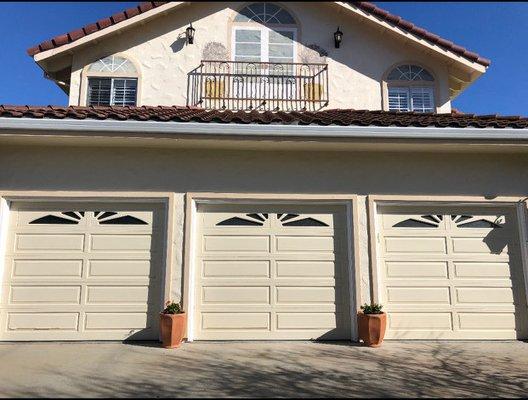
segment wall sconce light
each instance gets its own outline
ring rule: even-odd
[[[192,26],[192,23],[190,23],[189,27],[186,28],[186,35],[187,43],[189,44],[193,44],[194,40],[194,36],[195,30]]]
[[[336,33],[335,31],[334,36],[335,48],[339,48],[342,41],[343,34],[340,30],[338,26]]]

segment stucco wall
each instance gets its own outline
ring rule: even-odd
[[[243,3],[195,3],[189,6],[178,7],[170,13],[144,25],[136,26],[119,34],[78,50],[73,56],[71,84],[69,103],[74,106],[86,104],[85,82],[82,72],[84,67],[102,57],[122,52],[139,65],[140,75],[139,105],[185,105],[187,94],[187,74],[199,65],[204,47],[211,42],[221,42],[231,52],[230,36],[232,27],[231,22],[237,9],[243,7]],[[299,22],[297,53],[302,53],[305,45],[316,44],[328,52],[330,108],[349,108],[378,110],[382,108],[382,77],[396,63],[411,61],[425,66],[435,75],[437,82],[435,97],[439,112],[450,112],[447,65],[439,60],[418,50],[414,45],[406,44],[391,33],[385,33],[369,24],[362,22],[342,7],[331,3],[292,3],[284,5]],[[192,46],[185,43],[184,32],[190,21],[195,29],[195,42]],[[334,49],[333,34],[338,25],[344,33],[343,43],[339,49]]]
[[[370,297],[368,239],[366,204],[366,196],[370,194],[528,196],[528,158],[522,154],[446,154],[404,153],[260,151],[118,148],[2,146],[0,150],[0,190],[105,191],[176,192],[175,213],[175,230],[173,240],[172,298],[178,298],[181,293],[184,200],[186,192],[292,193],[299,194],[359,194],[359,225],[360,261],[363,301],[368,301]]]

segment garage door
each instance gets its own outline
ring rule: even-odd
[[[350,326],[346,247],[346,219],[339,207],[316,208],[304,206],[239,206],[202,206],[199,210],[199,230],[195,268],[195,305],[194,330],[196,339],[350,339]]]
[[[381,302],[385,305],[388,312],[388,338],[429,339],[513,339],[526,337],[526,301],[518,238],[516,218],[513,212],[491,208],[460,207],[454,208],[424,208],[386,207],[381,209],[379,223],[381,227],[378,239]]]
[[[1,340],[87,340],[158,339],[157,316],[161,306],[160,284],[161,280],[161,213],[151,205],[81,204],[42,204],[16,203],[11,206],[1,298]]]

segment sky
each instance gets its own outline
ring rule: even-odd
[[[521,115],[528,116],[528,22],[528,2],[422,2],[375,2],[378,6],[402,17],[425,29],[492,60],[492,64],[484,75],[454,100],[453,106],[464,112],[481,114]],[[0,2],[0,36],[3,42],[0,61],[0,104],[49,105],[67,105],[67,97],[54,83],[43,78],[43,72],[26,53],[26,49],[54,36],[70,31],[137,4],[136,2],[78,2]],[[346,40],[346,27],[341,27],[345,34],[342,40]]]

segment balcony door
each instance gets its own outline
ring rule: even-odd
[[[240,76],[233,80],[232,94],[237,98],[251,97],[260,100],[255,104],[255,108],[270,100],[284,100],[291,99],[297,91],[296,85],[294,64],[296,53],[296,28],[273,28],[264,26],[256,27],[235,27],[233,34],[233,60],[236,62],[234,66],[234,73]]]
[[[295,59],[295,53],[296,28],[272,28],[265,26],[260,26],[256,27],[235,27],[233,37],[233,60],[243,62],[289,63],[293,63]]]

